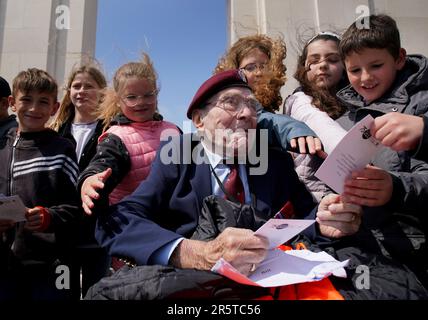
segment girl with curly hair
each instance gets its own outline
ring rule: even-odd
[[[319,140],[315,135],[305,124],[290,117],[282,115],[276,115],[274,112],[278,110],[282,103],[282,98],[280,92],[281,87],[285,84],[286,78],[286,67],[283,61],[286,56],[286,46],[283,40],[279,38],[275,40],[265,35],[258,34],[240,38],[226,53],[219,61],[213,73],[217,73],[232,69],[241,69],[246,78],[248,83],[262,107],[258,112],[258,127],[264,129],[269,129],[269,136],[275,136],[275,140],[285,149],[303,153],[308,152],[312,154],[321,151],[321,144]]]
[[[257,99],[267,111],[273,112],[278,110],[282,103],[282,98],[280,92],[281,87],[285,84],[286,78],[286,67],[283,62],[286,56],[286,46],[283,40],[279,38],[274,40],[265,35],[255,35],[241,38],[240,38],[220,60],[215,70],[216,73],[230,69],[242,69],[250,86],[253,90]]]

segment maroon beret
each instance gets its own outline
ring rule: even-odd
[[[187,117],[191,120],[193,110],[204,107],[203,104],[206,101],[211,97],[220,91],[227,88],[234,87],[243,87],[247,88],[251,90],[247,82],[245,77],[242,72],[236,69],[233,69],[216,74],[203,83],[196,93],[187,111]]]

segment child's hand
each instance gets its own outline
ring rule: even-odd
[[[322,158],[324,158],[328,155],[323,151],[321,140],[319,138],[311,136],[305,136],[307,137],[302,137],[294,138],[290,140],[290,147],[293,149],[297,149],[297,152],[302,154],[306,154],[306,147],[307,145],[308,153],[312,155],[316,154]]]
[[[415,149],[418,145],[424,129],[424,122],[422,117],[398,113],[389,113],[375,119],[371,131],[372,135],[384,145],[396,151],[403,151]]]
[[[49,227],[51,219],[51,215],[47,209],[43,207],[38,206],[31,209],[27,208],[26,217],[27,221],[24,226],[25,229],[29,230],[35,232],[33,231],[43,232]]]
[[[0,219],[0,234],[9,229],[13,227],[15,223],[13,222],[15,221]]]
[[[352,177],[346,180],[344,194],[346,201],[348,201],[359,205],[372,207],[384,205],[392,198],[393,184],[391,175],[386,171],[374,166],[367,165],[366,168],[361,171],[356,171],[352,173]]]
[[[92,213],[91,209],[93,209],[94,205],[93,200],[99,199],[99,195],[96,191],[104,188],[104,183],[112,173],[112,169],[109,168],[104,171],[100,173],[91,176],[85,179],[84,183],[82,184],[81,193],[82,206],[86,214],[91,215]]]
[[[362,209],[361,206],[343,201],[342,197],[336,194],[330,194],[322,199],[318,207],[317,217],[316,220],[319,225],[319,228],[322,235],[333,238],[338,238],[356,233],[359,229],[361,222]]]

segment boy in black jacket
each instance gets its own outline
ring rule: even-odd
[[[57,94],[57,85],[54,79],[44,71],[37,69],[30,69],[19,73],[14,80],[12,96],[9,97],[9,104],[18,117],[19,121],[18,129],[13,128],[8,131],[0,146],[0,193],[7,196],[19,195],[26,207],[26,221],[17,223],[6,230],[0,230],[0,300],[9,299],[62,299],[70,297],[70,289],[69,251],[72,244],[74,226],[77,219],[79,202],[75,186],[78,173],[74,148],[72,144],[52,130],[45,128],[45,124],[58,109]]]

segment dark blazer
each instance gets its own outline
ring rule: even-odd
[[[196,164],[190,161],[189,150],[183,153],[183,146],[193,150],[200,143],[182,143],[192,135],[185,135],[174,138],[170,141],[162,144],[153,163],[150,174],[133,193],[114,206],[110,207],[107,213],[99,216],[96,228],[96,239],[102,246],[107,248],[111,255],[128,257],[133,259],[140,265],[152,264],[151,257],[155,251],[172,241],[181,237],[190,237],[196,228],[202,205],[202,200],[207,196],[212,194],[210,168],[208,164]],[[248,175],[248,181],[250,192],[256,196],[256,208],[271,217],[290,199],[299,218],[315,218],[314,204],[310,194],[299,180],[294,169],[294,164],[290,155],[276,150],[270,149],[267,156],[268,168],[265,175]],[[165,164],[161,161],[168,154],[174,163]],[[316,233],[314,226],[307,233],[313,238]],[[205,156],[201,147],[200,158]]]

